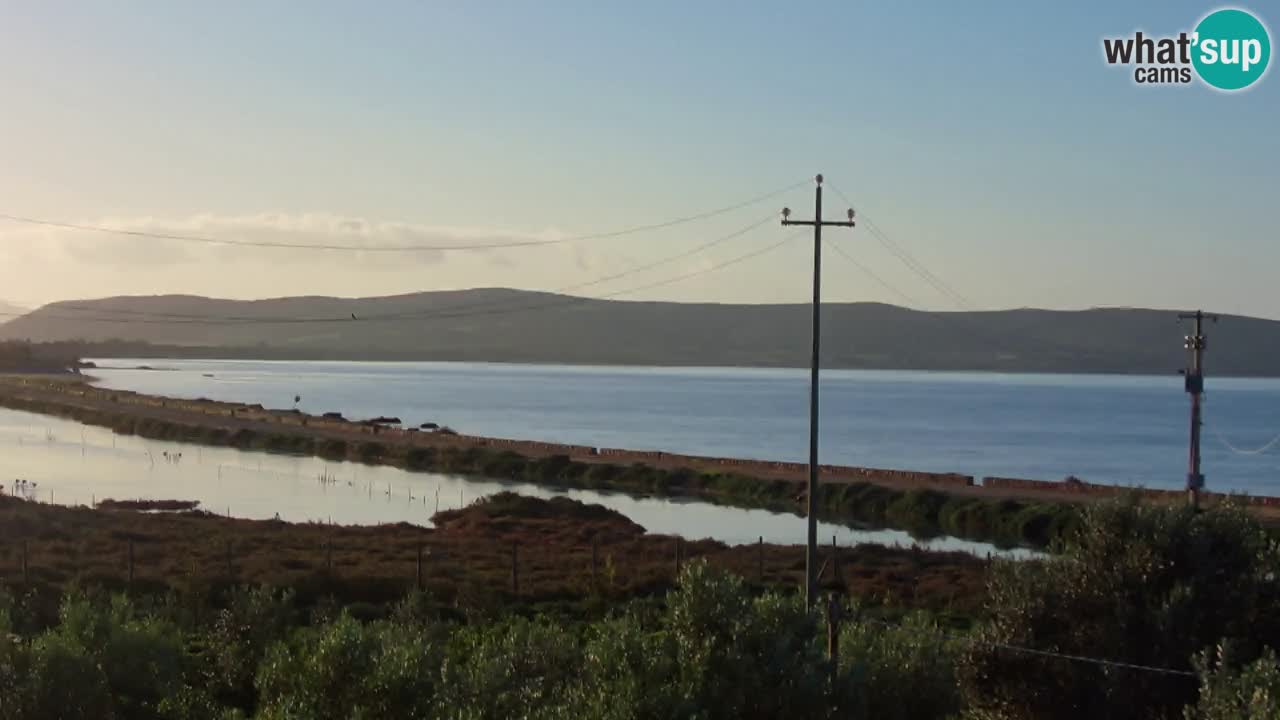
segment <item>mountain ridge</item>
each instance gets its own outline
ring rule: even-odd
[[[685,303],[596,299],[504,288],[485,288],[350,298],[322,295],[236,300],[189,295],[122,296],[52,303],[0,325],[0,339],[125,345],[147,343],[177,356],[250,357],[300,359],[485,360],[501,362],[655,365],[807,366],[810,352],[809,304]],[[824,303],[823,362],[828,367],[1029,372],[1173,373],[1186,363],[1181,339],[1189,330],[1176,322],[1176,310],[1113,307],[1067,310],[1026,308],[976,311],[922,311],[879,302]],[[1221,323],[1210,327],[1209,372],[1218,374],[1280,376],[1280,321],[1224,314]]]

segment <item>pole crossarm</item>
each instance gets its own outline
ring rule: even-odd
[[[849,221],[835,221],[825,220],[821,221],[807,220],[791,220],[784,218],[782,222],[782,226],[810,226],[821,225],[825,227],[829,226],[834,227],[855,227],[855,222],[851,220]]]

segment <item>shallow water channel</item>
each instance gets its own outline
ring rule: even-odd
[[[554,490],[533,485],[402,470],[398,468],[156,440],[116,434],[107,429],[37,414],[0,409],[0,480],[6,492],[60,505],[88,505],[103,498],[197,500],[203,510],[235,517],[364,525],[400,522],[429,526],[436,510],[454,509],[485,495],[507,490],[535,497],[563,496],[612,508],[644,526],[651,533],[678,535],[690,539],[712,538],[730,544],[752,543],[761,537],[769,543],[802,544],[805,537],[805,521],[796,515],[715,505],[700,501],[663,498],[639,498],[623,494],[581,490]],[[1025,557],[1034,554],[1024,550],[1000,550],[989,544],[946,537],[917,541],[903,531],[858,529],[821,522],[818,536],[827,544],[833,536],[841,546],[869,543]]]

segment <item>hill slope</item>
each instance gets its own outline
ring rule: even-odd
[[[298,297],[253,301],[220,300],[189,296],[125,297],[51,304],[0,326],[0,338],[39,341],[138,341],[165,346],[145,354],[279,358],[464,360],[660,365],[807,366],[809,350],[809,309],[807,305],[737,305],[597,300],[504,289],[482,289],[367,298]],[[1170,374],[1186,362],[1181,340],[1187,329],[1176,324],[1172,310],[1104,309],[1081,311],[1016,310],[981,312],[923,312],[875,303],[843,303],[824,306],[824,363],[831,367],[1147,373]],[[1280,322],[1228,315],[1211,329],[1210,370],[1215,374],[1280,375]],[[98,354],[137,354],[146,349],[131,347],[118,351],[97,347]]]

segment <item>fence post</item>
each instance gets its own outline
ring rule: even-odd
[[[831,686],[833,690],[836,686],[839,662],[839,629],[841,618],[841,608],[836,594],[832,593],[829,597],[826,610],[827,622],[827,653],[829,664]]]
[[[128,586],[130,590],[132,590],[134,579],[134,543],[133,539],[129,539],[128,544],[128,554],[127,558],[128,562]]]
[[[763,537],[759,535],[758,542],[758,582],[763,585],[764,581],[764,550]]]
[[[598,592],[599,588],[598,579],[598,538],[593,535],[591,546],[591,580],[593,592]]]
[[[24,586],[29,584],[29,566],[28,541],[24,539],[22,545],[22,574]]]
[[[415,587],[420,592],[423,588],[423,567],[422,563],[423,557],[423,547],[421,542],[418,542],[416,550],[415,583]]]
[[[513,540],[511,548],[511,575],[512,591],[513,595],[519,595],[518,553],[518,544]]]

